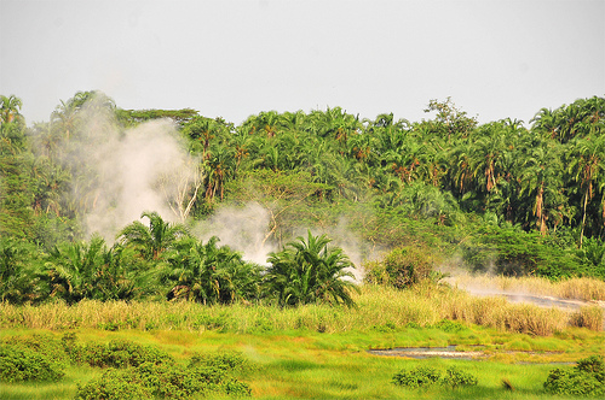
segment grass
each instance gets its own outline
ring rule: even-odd
[[[524,304],[512,304],[499,297],[474,297],[463,291],[435,285],[422,285],[412,290],[401,291],[369,285],[353,296],[358,306],[354,309],[316,305],[282,309],[271,305],[204,306],[185,302],[106,302],[84,301],[72,306],[59,303],[18,307],[0,303],[0,340],[43,333],[59,338],[64,332],[76,332],[80,341],[105,343],[117,338],[160,347],[184,363],[194,354],[225,350],[241,351],[256,367],[239,377],[251,386],[254,398],[265,399],[323,398],[327,399],[456,398],[503,399],[548,399],[542,385],[553,366],[547,363],[571,363],[594,354],[603,354],[605,336],[602,330],[603,310],[595,306],[571,313]],[[390,383],[394,374],[404,368],[412,368],[418,364],[443,369],[453,365],[478,376],[478,387],[447,390],[440,388],[409,390]],[[57,383],[27,384],[0,384],[0,399],[71,399],[78,383],[82,384],[101,374],[97,369],[68,367],[64,378]],[[366,351],[372,348],[431,346],[446,346],[456,344],[461,350],[484,351],[488,358],[480,361],[430,359],[420,360],[375,356]]]
[[[238,350],[255,365],[252,370],[242,373],[240,378],[251,386],[254,399],[292,399],[311,398],[334,399],[386,399],[399,398],[422,399],[430,398],[529,399],[546,399],[542,385],[553,365],[539,364],[547,362],[572,362],[598,352],[603,342],[603,334],[580,328],[569,328],[562,336],[540,337],[503,332],[495,329],[476,326],[466,326],[453,333],[437,328],[407,328],[397,332],[358,332],[323,333],[298,330],[260,334],[221,333],[213,331],[198,332],[182,331],[108,331],[88,329],[76,331],[80,341],[106,342],[113,339],[128,339],[141,344],[158,346],[183,361],[193,354],[223,350]],[[478,376],[479,387],[446,391],[440,388],[421,390],[410,390],[393,385],[391,381],[394,374],[404,368],[412,368],[419,365],[427,365],[444,370],[452,365]],[[371,347],[444,345],[463,342],[479,344],[493,357],[480,361],[446,360],[436,358],[420,360],[374,356],[365,351]],[[0,385],[0,399],[68,399],[74,395],[76,382],[83,383],[97,375],[98,371],[91,368],[69,368],[65,378],[57,384]],[[0,332],[0,339],[33,334],[38,330],[21,329]],[[515,389],[514,393],[503,388],[502,379],[507,379]],[[52,332],[57,338],[62,332]]]
[[[484,292],[497,291],[511,293],[540,295],[557,297],[565,299],[588,301],[605,301],[605,281],[587,277],[562,279],[558,281],[554,281],[541,277],[516,277],[481,275],[475,275],[457,272],[447,279],[452,285],[462,288],[476,289]]]
[[[243,304],[207,306],[188,302],[112,302],[83,301],[72,306],[61,303],[52,303],[35,306],[13,306],[5,303],[0,305],[0,328],[20,327],[24,328],[58,330],[81,328],[91,328],[111,331],[133,329],[145,331],[158,330],[182,330],[196,332],[211,330],[240,333],[262,333],[287,330],[305,330],[331,333],[338,332],[378,330],[386,331],[402,329],[410,325],[424,327],[436,324],[444,319],[493,327],[504,330],[544,336],[563,330],[568,326],[586,327],[596,331],[603,330],[603,308],[596,306],[588,306],[578,312],[572,313],[525,304],[512,304],[502,297],[475,297],[464,291],[427,283],[411,290],[400,291],[379,286],[365,285],[359,294],[353,294],[357,307],[352,309],[322,305],[308,305],[295,308],[280,308],[274,305],[247,305]]]

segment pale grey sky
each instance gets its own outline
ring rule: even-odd
[[[450,97],[463,110],[485,122],[511,117],[528,121],[542,107],[555,108],[581,98],[605,95],[605,0],[530,0],[514,1],[492,0],[399,0],[210,0],[206,1],[32,0],[0,0],[0,94],[20,96],[27,122],[47,121],[60,100],[67,100],[80,90],[102,90],[122,108],[194,108],[207,117],[221,116],[237,125],[250,115],[269,110],[288,111],[322,109],[338,106],[363,118],[374,118],[378,113],[393,112],[396,117],[417,121],[431,116],[422,112],[430,100]]]

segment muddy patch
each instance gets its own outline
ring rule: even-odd
[[[374,355],[396,357],[404,357],[418,359],[424,359],[432,357],[437,357],[447,359],[471,360],[485,357],[484,353],[480,351],[456,351],[456,346],[452,345],[445,347],[403,347],[388,349],[372,349],[368,350],[369,353]]]
[[[445,359],[468,360],[478,361],[492,358],[497,355],[491,351],[489,354],[482,351],[457,351],[456,345],[451,345],[446,347],[403,347],[387,349],[369,349],[368,353],[376,356],[395,357],[418,359],[439,358]],[[543,359],[544,356],[550,356],[560,354],[559,352],[546,352],[518,351],[502,351],[498,354],[529,356],[531,359],[520,360],[514,363],[521,365],[575,365],[575,362],[561,361],[548,361]],[[484,346],[476,346],[480,349]]]

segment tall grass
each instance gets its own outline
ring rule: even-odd
[[[379,329],[401,329],[411,325],[418,326],[430,326],[447,319],[492,327],[508,331],[544,335],[550,335],[569,326],[579,326],[598,331],[603,329],[603,310],[599,307],[586,307],[575,314],[526,304],[512,304],[499,297],[475,297],[463,291],[433,284],[424,284],[408,290],[397,290],[380,286],[365,285],[358,294],[353,294],[357,307],[351,308],[322,305],[307,305],[294,308],[282,308],[269,304],[252,305],[236,304],[228,306],[209,306],[188,302],[108,302],[86,301],[70,306],[60,302],[33,306],[14,306],[6,303],[0,304],[0,328],[21,328],[60,330],[76,328],[87,328],[111,330],[135,329],[144,330],[182,330],[197,331],[212,330],[241,333],[257,333],[288,330],[307,330],[325,332],[365,331]]]
[[[541,277],[514,277],[483,275],[474,275],[462,273],[456,273],[446,281],[454,286],[473,291],[486,293],[493,292],[501,292],[559,297],[563,299],[567,299],[587,301],[605,301],[605,281],[600,280],[593,278],[571,278],[554,281]]]

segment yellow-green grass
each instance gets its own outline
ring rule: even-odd
[[[370,331],[364,332],[356,331],[329,333],[301,330],[252,334],[208,331],[201,332],[165,330],[150,331],[128,330],[113,332],[94,329],[79,329],[74,331],[81,342],[107,342],[113,339],[128,339],[144,345],[158,346],[184,362],[194,354],[225,350],[241,351],[254,367],[239,377],[251,386],[253,398],[266,399],[385,399],[400,398],[423,399],[433,398],[536,399],[550,398],[543,390],[542,385],[551,369],[560,366],[539,363],[569,363],[603,351],[603,333],[591,331],[585,328],[569,328],[550,337],[541,337],[476,326],[464,326],[453,332],[446,332],[441,328],[405,328],[399,331],[388,332]],[[443,370],[452,365],[478,376],[479,384],[476,388],[449,390],[438,388],[423,390],[408,390],[391,384],[392,375],[404,368],[412,368],[419,365],[427,365]],[[67,399],[73,397],[77,383],[82,384],[101,373],[93,368],[69,367],[65,378],[58,383],[0,385],[0,399]],[[490,357],[477,361],[431,359],[420,360],[370,355],[367,349],[400,346],[443,346],[463,343],[462,348],[477,350],[476,344]],[[9,340],[13,336],[31,335],[42,331],[29,329],[13,329],[0,331],[0,340]],[[513,394],[502,387],[502,379],[508,380],[516,390]],[[44,331],[58,339],[64,332]]]
[[[426,399],[431,398],[510,398],[537,399],[548,398],[541,386],[553,366],[535,363],[569,363],[604,351],[603,310],[595,305],[573,313],[524,304],[512,304],[502,297],[474,297],[464,291],[429,284],[402,291],[376,286],[363,286],[359,294],[353,293],[357,308],[311,305],[284,309],[270,305],[205,306],[186,302],[105,302],[85,301],[72,306],[61,303],[19,307],[0,303],[0,339],[43,332],[58,337],[65,332],[76,332],[81,342],[106,342],[115,338],[129,339],[141,344],[159,346],[184,362],[195,353],[231,349],[241,351],[257,367],[240,378],[251,385],[254,397],[265,399],[328,398],[338,399],[355,398],[383,399],[394,398]],[[455,365],[479,376],[479,387],[450,391],[437,388],[414,392],[389,383],[398,370],[420,364],[440,367]],[[101,373],[96,369],[69,367],[65,378],[58,383],[40,384],[0,384],[0,399],[65,399],[73,397],[77,383],[84,383]],[[488,357],[482,361],[440,360],[413,360],[369,355],[367,349],[421,346],[445,346],[453,344],[464,350],[482,350]],[[513,393],[502,388],[503,378],[516,388]]]
[[[479,274],[475,275],[457,271],[448,278],[446,280],[453,285],[462,288],[475,289],[486,292],[492,291],[550,296],[566,299],[589,301],[605,301],[605,281],[593,278],[581,277],[583,278],[566,278],[556,281],[540,277],[516,277],[498,276],[483,274]]]
[[[274,305],[250,305],[242,304],[206,306],[189,302],[111,302],[83,301],[75,305],[69,306],[63,303],[52,303],[35,306],[16,306],[0,303],[0,328],[11,328],[15,327],[56,330],[79,328],[89,328],[111,330],[135,329],[142,330],[185,330],[195,332],[210,330],[241,333],[258,333],[299,329],[332,333],[337,332],[380,330],[399,330],[408,326],[431,326],[445,319],[493,327],[504,330],[539,335],[551,335],[570,326],[586,327],[598,331],[603,329],[603,308],[596,305],[585,307],[579,311],[571,313],[552,308],[545,308],[529,304],[513,304],[501,297],[477,297],[458,289],[428,284],[409,290],[402,291],[373,285],[362,286],[360,294],[353,293],[357,308],[335,307],[328,305],[309,305],[293,308],[280,308]]]

